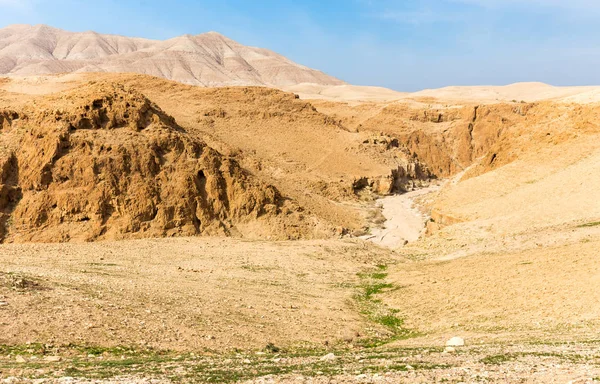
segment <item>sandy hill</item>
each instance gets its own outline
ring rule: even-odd
[[[482,104],[436,99],[435,103],[403,98],[394,102],[334,102],[327,100],[300,101],[294,94],[274,89],[255,87],[202,88],[142,75],[116,74],[69,74],[71,75],[7,78],[0,86],[0,98],[5,110],[3,145],[6,149],[5,164],[26,164],[39,178],[46,177],[46,183],[27,181],[28,187],[37,192],[63,180],[52,170],[56,160],[35,158],[34,141],[25,142],[23,133],[32,127],[48,131],[49,123],[82,119],[79,104],[83,103],[93,114],[95,100],[108,110],[82,124],[97,128],[69,133],[70,142],[87,132],[93,132],[92,142],[126,145],[129,151],[145,154],[144,136],[154,131],[145,129],[135,133],[120,129],[104,134],[105,116],[118,116],[121,126],[135,125],[140,111],[105,106],[106,89],[123,89],[117,97],[145,98],[161,112],[174,118],[173,133],[181,130],[188,139],[208,146],[237,164],[260,184],[273,186],[282,199],[291,203],[290,208],[275,207],[273,217],[265,228],[252,210],[238,218],[239,209],[221,214],[217,208],[187,230],[176,230],[176,234],[200,234],[223,233],[252,237],[274,236],[292,238],[366,233],[374,224],[368,221],[373,215],[361,201],[363,197],[410,190],[428,183],[430,179],[444,179],[465,172],[459,187],[485,178],[488,173],[512,164],[530,154],[559,144],[565,148],[578,148],[573,137],[597,132],[595,107],[547,101],[532,104],[517,102]],[[171,224],[143,227],[133,213],[120,228],[126,235],[157,236],[168,235]],[[438,229],[464,219],[457,202],[446,203],[440,196],[434,211]],[[91,163],[103,163],[105,154],[93,152],[88,154],[77,153]],[[96,232],[84,232],[90,238],[118,238],[122,235],[102,233],[102,224]],[[92,225],[95,217],[102,223],[102,214],[73,214],[73,220],[88,219]],[[184,227],[195,219],[190,210],[183,210],[186,220],[176,221]],[[231,197],[214,197],[227,208]],[[115,186],[108,194],[118,196],[123,187]],[[133,134],[140,135],[138,142],[130,142],[128,137]],[[82,182],[90,188],[97,175]],[[20,212],[11,208],[6,214],[12,217]],[[73,90],[83,86],[90,91],[77,93]],[[281,213],[305,212],[296,217]],[[30,152],[32,160],[18,159]],[[26,176],[24,169],[19,169],[19,179]],[[154,205],[158,206],[163,199],[158,195]],[[57,106],[63,106],[63,112],[57,115]],[[145,170],[131,171],[131,177]],[[285,230],[271,223],[283,223]],[[161,158],[160,152],[147,155]],[[23,192],[23,184],[13,185]],[[63,235],[55,239],[69,239]],[[47,132],[41,135],[49,140]],[[482,186],[492,185],[488,180]]]
[[[100,34],[93,32],[73,33],[43,25],[12,25],[0,30],[0,74],[23,75],[81,72],[127,72],[153,75],[188,84],[208,86],[249,85],[285,86],[301,83],[315,83],[323,85],[343,85],[342,81],[315,70],[305,67],[269,50],[244,46],[215,32],[211,32],[195,36],[186,35],[163,41]]]
[[[538,82],[524,82],[501,86],[453,86],[436,89],[429,89],[409,94],[410,98],[433,98],[441,100],[480,103],[517,102],[532,102],[546,100],[551,100],[560,101],[561,99],[576,98],[580,95],[585,95],[586,101],[592,101],[591,94],[597,94],[600,88],[596,86],[574,86],[560,87]],[[597,97],[595,101],[600,101]]]
[[[410,94],[403,93],[380,87],[347,85],[326,85],[311,83],[302,83],[294,85],[282,87],[284,90],[298,94],[302,99],[319,99],[337,101],[359,101],[382,102],[400,100]]]
[[[284,86],[279,88],[298,94],[302,99],[338,101],[343,102],[368,102],[389,103],[398,101],[404,103],[412,102],[434,104],[494,104],[504,102],[533,102],[546,100],[583,103],[591,103],[600,101],[600,86],[573,86],[559,87],[537,82],[527,82],[525,83],[517,83],[504,86],[453,86],[436,89],[429,89],[409,93],[396,91],[381,87],[346,85],[329,85],[305,83]]]
[[[263,183],[240,166],[236,160],[213,149],[196,135],[190,134],[171,117],[140,93],[112,82],[97,82],[85,88],[31,100],[33,106],[18,106],[0,111],[0,241],[48,241],[93,240],[113,238],[224,234],[233,235],[290,234],[294,237],[302,234],[302,224],[293,219],[297,207],[284,199],[275,187]],[[253,229],[247,232],[244,228],[249,221]]]
[[[71,74],[22,78],[6,78],[0,86],[0,123],[3,135],[0,139],[0,163],[6,174],[0,181],[6,200],[1,205],[7,241],[63,241],[182,235],[223,234],[247,237],[306,238],[364,232],[364,214],[357,200],[357,191],[367,188],[381,194],[408,189],[426,182],[431,176],[428,169],[391,138],[372,133],[350,130],[338,121],[290,93],[263,87],[197,87],[143,75],[117,74]],[[143,204],[141,196],[148,196],[148,202]]]

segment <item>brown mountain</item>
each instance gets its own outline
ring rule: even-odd
[[[95,32],[74,33],[42,25],[12,25],[0,30],[0,74],[29,75],[80,72],[129,72],[152,75],[188,84],[208,86],[261,85],[279,87],[305,83],[313,83],[323,85],[341,85],[346,83],[324,73],[298,64],[270,50],[245,46],[215,32],[211,32],[195,36],[186,35],[163,41],[100,34]]]

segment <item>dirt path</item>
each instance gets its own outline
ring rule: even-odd
[[[413,242],[418,240],[424,232],[426,222],[428,218],[415,206],[415,198],[419,197],[438,190],[440,186],[433,186],[399,195],[394,195],[380,199],[379,202],[383,209],[383,216],[387,219],[383,228],[379,228],[373,229],[372,234],[364,238],[367,239],[378,245],[390,248],[398,248],[403,246],[407,242]]]

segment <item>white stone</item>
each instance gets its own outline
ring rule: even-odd
[[[324,361],[333,361],[337,358],[336,357],[333,353],[331,353],[324,356],[319,360]]]
[[[453,337],[446,342],[446,346],[453,347],[460,347],[465,345],[465,342],[463,338],[457,337]]]

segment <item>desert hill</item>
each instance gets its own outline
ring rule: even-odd
[[[303,99],[331,100],[333,101],[384,102],[388,102],[405,98],[410,94],[394,91],[390,89],[379,87],[348,85],[326,85],[311,83],[301,83],[282,87],[281,88],[286,91],[293,92]]]
[[[313,238],[364,232],[366,216],[356,194],[364,189],[381,194],[410,189],[427,183],[433,176],[426,166],[390,138],[369,132],[354,132],[293,94],[270,88],[248,87],[203,88],[141,75],[103,74],[83,74],[53,77],[7,78],[0,87],[0,101],[2,105],[2,163],[6,173],[2,181],[6,197],[3,208],[6,241],[61,241],[197,235],[231,235],[249,238]]]
[[[182,236],[206,234],[260,236],[262,224],[264,234],[286,238],[306,235],[301,219],[294,219],[297,208],[281,196],[277,189],[257,180],[229,156],[224,156],[207,145],[198,137],[190,134],[157,106],[140,93],[113,82],[89,83],[83,90],[74,90],[32,101],[33,105],[0,110],[0,237],[6,241],[59,241],[82,240],[88,241],[111,238]],[[253,231],[244,231],[244,224],[251,221]]]
[[[106,117],[100,117],[92,104],[97,99],[103,112],[106,89],[122,89],[133,92],[166,116],[174,118],[172,132],[208,146],[232,161],[260,184],[273,186],[280,200],[291,203],[287,208],[273,206],[271,217],[286,228],[275,235],[275,225],[264,229],[255,211],[242,209],[244,219],[213,210],[194,230],[160,231],[141,227],[137,213],[132,215],[122,231],[144,237],[177,234],[230,234],[250,237],[312,238],[367,233],[378,224],[376,209],[369,201],[376,197],[426,186],[433,180],[440,180],[462,175],[456,188],[485,179],[496,171],[543,150],[551,151],[559,145],[573,149],[579,137],[591,137],[597,132],[595,107],[590,105],[551,101],[533,103],[507,102],[484,104],[443,99],[402,99],[392,102],[334,102],[326,100],[304,101],[293,94],[274,89],[257,87],[209,88],[190,86],[149,76],[121,74],[72,74],[57,76],[18,78],[6,78],[0,88],[0,99],[5,107],[5,131],[18,132],[32,125],[46,128],[49,121],[83,120],[86,126],[106,128]],[[458,202],[445,203],[449,192],[445,191],[432,206],[435,223],[430,224],[430,230],[436,231],[456,222],[465,220],[465,215],[457,212]],[[33,142],[14,144],[14,134],[4,136],[3,145],[19,157],[33,150]],[[107,111],[101,113],[119,116],[118,126],[139,126],[138,110],[122,112]],[[112,134],[93,138],[119,143],[129,142],[120,129],[107,131]],[[50,171],[46,185],[37,183],[33,190],[43,189],[63,180]],[[41,161],[36,177],[42,177],[44,167],[53,167],[51,160],[23,161],[31,166]],[[123,235],[85,231],[90,238],[119,238]],[[104,154],[92,152],[86,155],[91,163],[102,162]],[[89,219],[88,226],[94,222],[89,214],[74,212],[71,219],[77,221],[79,216]],[[186,221],[196,219],[186,211],[187,219],[178,221],[178,228],[186,226]],[[226,205],[231,196],[219,196],[214,199]],[[64,104],[64,115],[57,115],[56,107]],[[154,131],[144,129],[130,134],[143,135]],[[107,193],[118,195],[123,187],[116,187]],[[82,102],[90,109],[83,114],[78,102]],[[91,91],[85,94],[74,90],[83,86]],[[133,170],[130,177],[135,178],[142,170]],[[76,130],[72,139],[86,131]],[[93,185],[92,178],[87,181],[88,189]],[[86,130],[99,135],[102,130]],[[124,170],[112,169],[120,175]],[[57,240],[70,238],[58,235]]]
[[[415,92],[399,92],[386,88],[369,86],[347,85],[328,85],[304,83],[284,86],[279,88],[298,94],[302,99],[313,100],[325,100],[337,102],[362,103],[368,102],[383,103],[399,102],[404,103],[455,104],[461,105],[468,104],[492,104],[522,102],[527,103],[543,101],[572,102],[577,104],[600,102],[600,86],[557,86],[536,82],[525,82],[499,86],[453,86],[436,89],[428,89]]]
[[[425,90],[409,94],[414,98],[423,98],[432,97],[438,99],[466,102],[483,103],[491,103],[515,101],[518,102],[533,102],[547,100],[561,101],[563,99],[568,99],[582,95],[587,95],[600,89],[598,86],[566,86],[560,87],[538,82],[525,82],[499,86],[454,86],[437,89]]]
[[[100,34],[93,32],[73,33],[43,25],[11,25],[0,30],[0,74],[27,75],[80,72],[126,72],[146,74],[190,84],[207,86],[244,85],[265,85],[277,87],[305,83],[314,83],[324,85],[341,85],[345,83],[320,72],[295,63],[288,59],[269,50],[244,46],[215,32],[211,32],[195,36],[186,35],[163,41]]]

